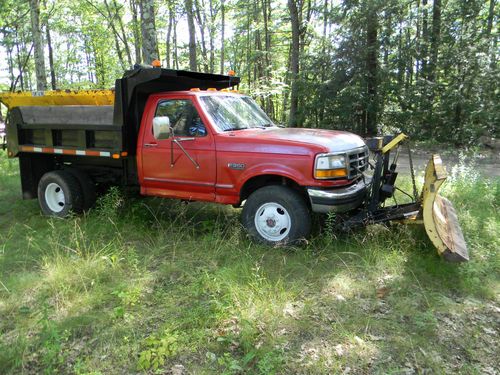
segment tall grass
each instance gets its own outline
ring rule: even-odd
[[[65,220],[43,218],[35,201],[20,201],[18,176],[13,163],[0,157],[0,318],[0,373],[89,373],[116,374],[140,372],[163,373],[181,365],[190,373],[378,373],[426,372],[431,373],[481,373],[496,365],[494,315],[498,307],[499,181],[481,179],[465,168],[453,170],[443,193],[454,202],[472,256],[469,264],[449,265],[438,258],[422,228],[405,226],[374,226],[349,234],[321,230],[305,246],[294,248],[267,248],[250,243],[241,228],[238,211],[230,207],[128,196],[116,188],[100,199],[95,209],[85,215]]]

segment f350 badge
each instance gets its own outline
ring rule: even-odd
[[[228,167],[231,169],[237,170],[241,170],[245,169],[246,165],[243,163],[228,163]]]

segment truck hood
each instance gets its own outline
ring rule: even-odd
[[[295,128],[274,128],[244,130],[232,132],[235,137],[255,140],[256,145],[261,142],[266,143],[280,143],[300,145],[312,148],[316,151],[323,152],[339,152],[348,151],[365,145],[363,138],[348,132],[331,130],[317,129]]]

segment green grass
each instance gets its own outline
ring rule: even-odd
[[[0,155],[0,374],[33,373],[110,374],[164,372],[183,365],[187,373],[205,374],[236,373],[268,374],[341,373],[348,369],[355,374],[453,373],[478,374],[495,370],[497,358],[499,268],[500,182],[480,179],[469,170],[455,169],[443,191],[455,204],[469,247],[471,262],[458,266],[441,261],[421,228],[405,226],[373,226],[348,236],[327,230],[316,234],[307,245],[295,249],[267,248],[249,243],[239,223],[239,211],[230,207],[125,196],[113,190],[87,215],[64,220],[43,218],[36,201],[21,201],[17,162]]]

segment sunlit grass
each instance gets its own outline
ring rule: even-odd
[[[162,372],[181,364],[191,373],[340,373],[349,368],[352,373],[402,373],[406,371],[437,373],[480,373],[496,364],[494,318],[498,307],[499,241],[500,219],[498,213],[500,181],[482,179],[460,166],[442,191],[454,202],[469,247],[471,262],[458,266],[441,261],[421,228],[399,225],[388,227],[377,225],[349,234],[327,231],[317,234],[306,246],[290,249],[271,249],[249,243],[239,223],[239,211],[229,207],[195,203],[187,205],[168,200],[127,197],[117,190],[110,193],[87,215],[64,220],[42,218],[36,201],[21,201],[16,163],[1,157],[0,168],[0,373],[43,372],[120,374],[138,372],[139,358],[162,356]],[[403,186],[411,187],[408,177],[402,179]]]

